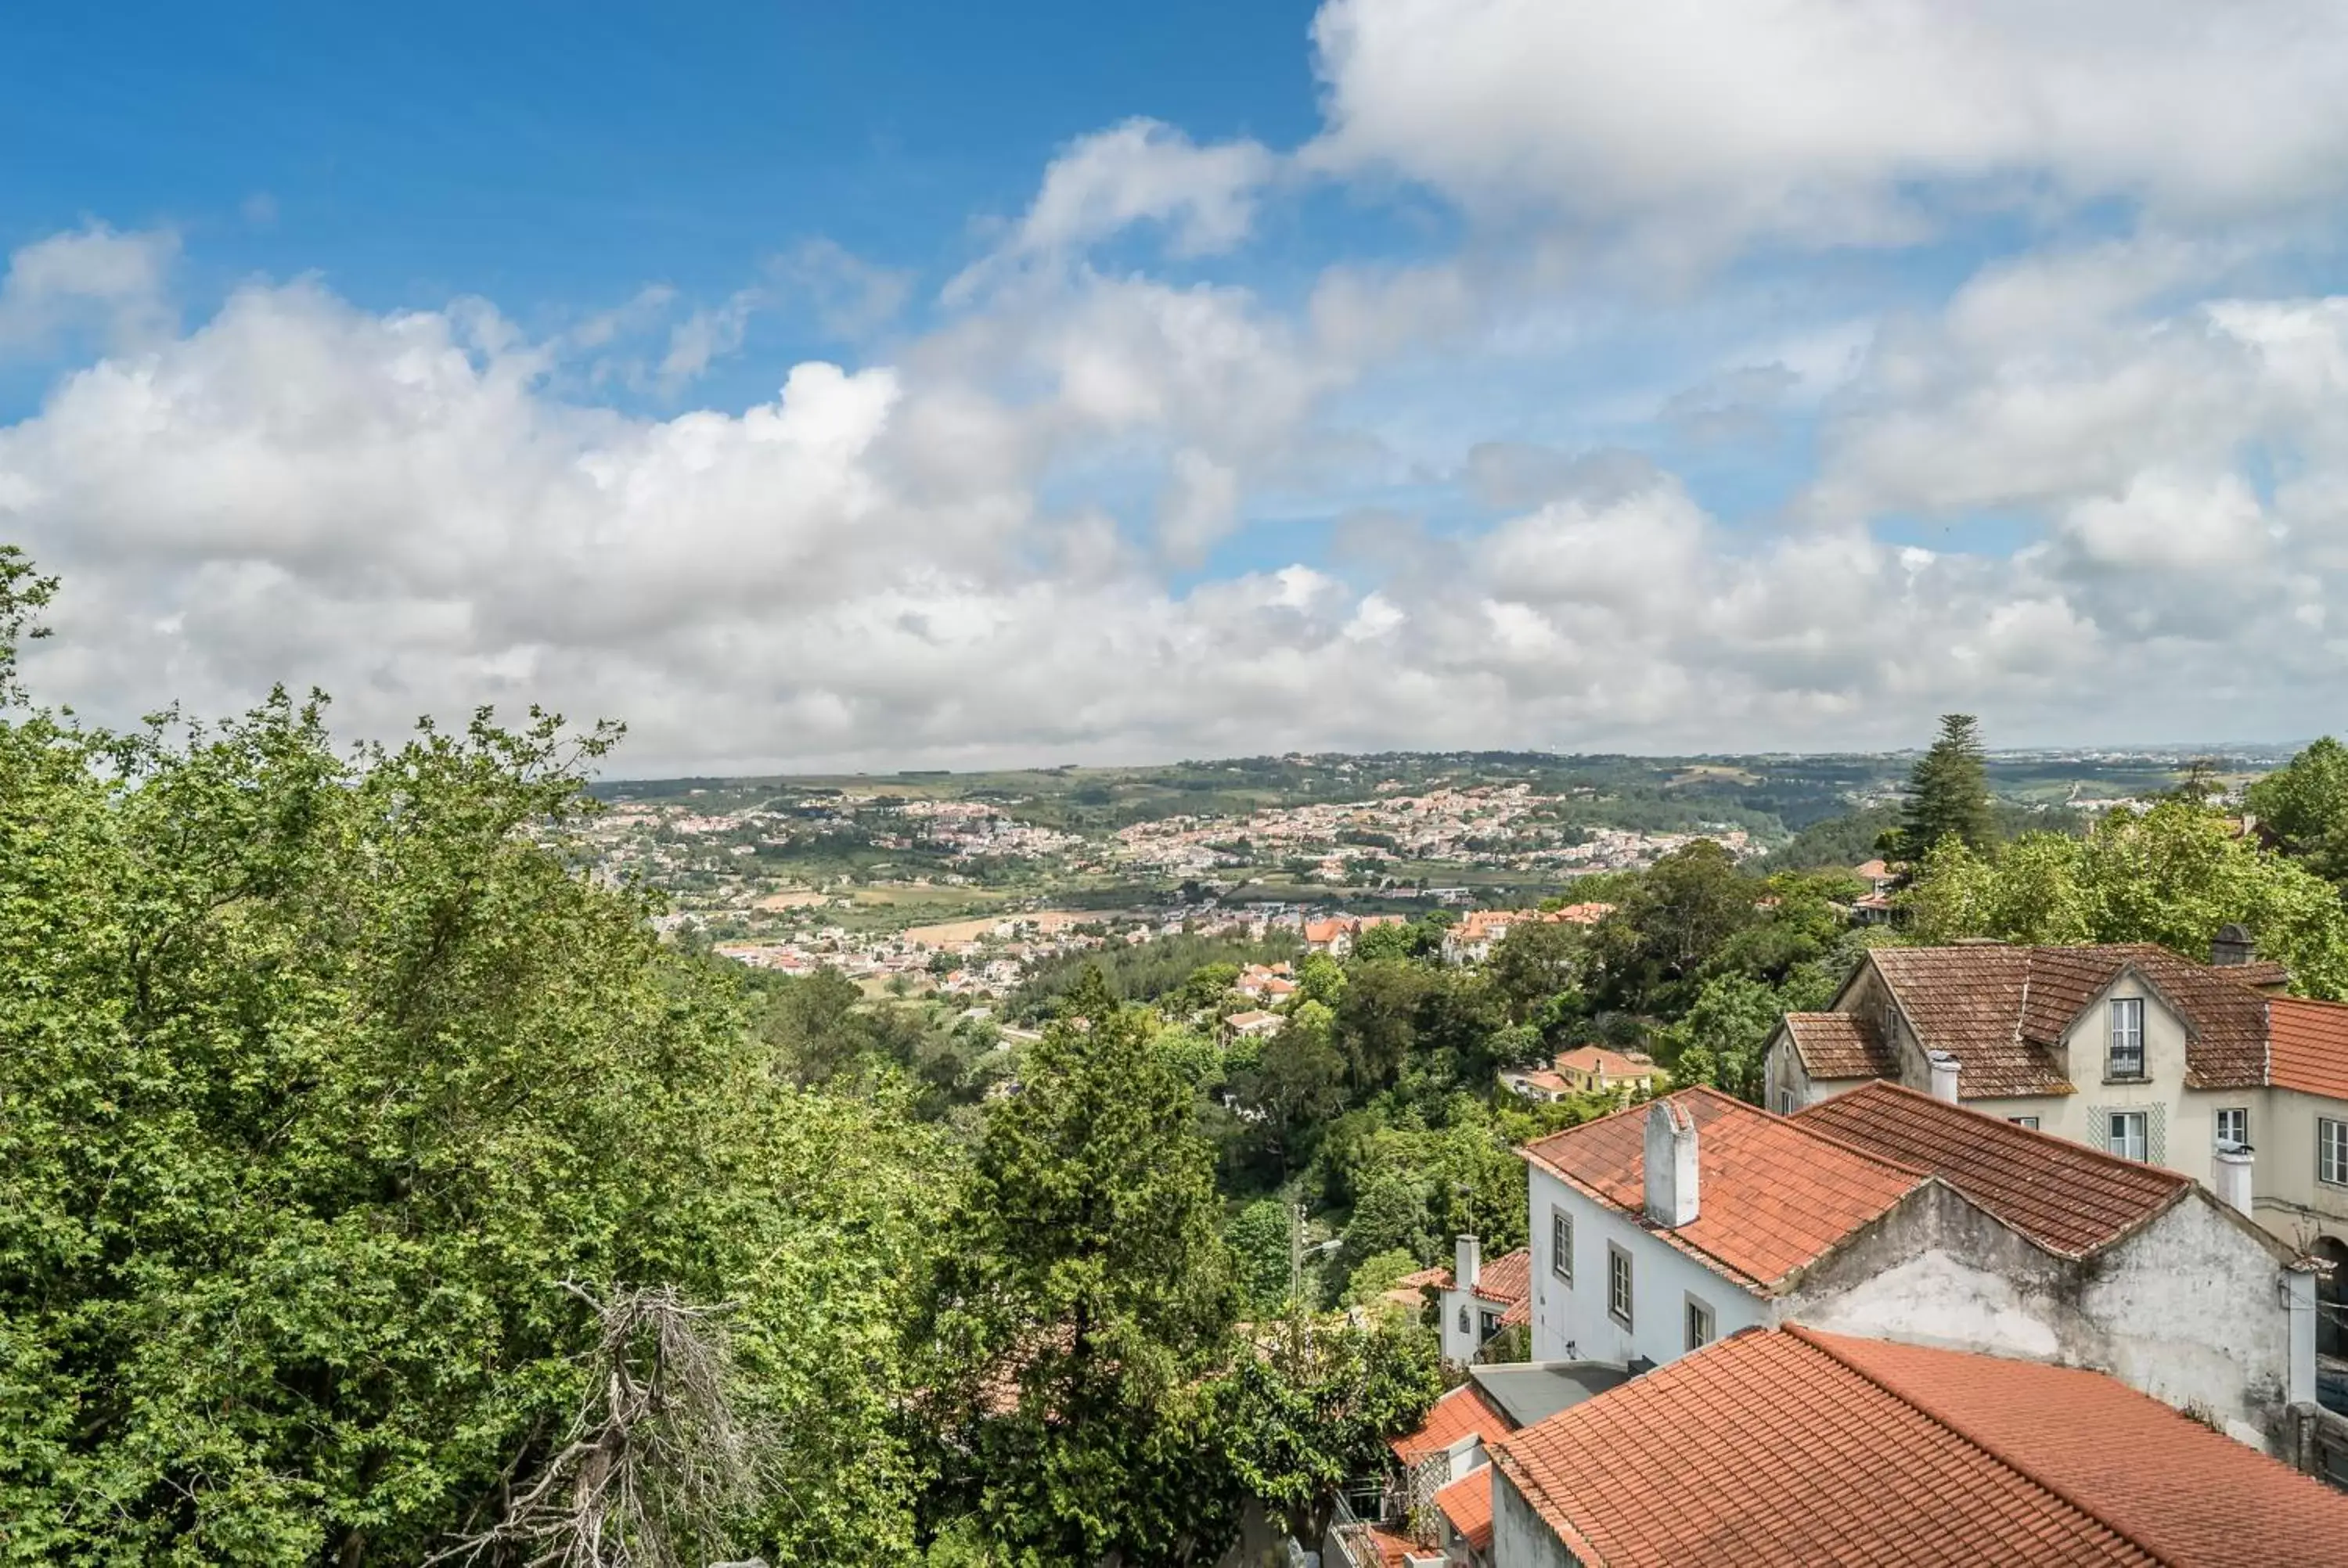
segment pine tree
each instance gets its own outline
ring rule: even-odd
[[[1943,715],[1939,738],[1911,770],[1902,819],[1891,848],[1898,857],[1911,864],[1920,863],[1941,840],[1954,835],[1974,851],[1986,851],[1993,842],[1994,828],[1986,778],[1985,761],[1974,716],[1962,713]]]

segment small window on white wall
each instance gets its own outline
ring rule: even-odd
[[[1457,1320],[1457,1329],[1460,1334],[1467,1335],[1471,1331],[1471,1320],[1469,1308],[1464,1302],[1458,1308]]]
[[[1553,1208],[1551,1217],[1551,1246],[1552,1272],[1559,1278],[1570,1284],[1572,1279],[1572,1252],[1573,1232],[1571,1217],[1562,1209]]]
[[[2328,1184],[2348,1185],[2348,1122],[2319,1117],[2317,1123],[2319,1167],[2319,1178]]]
[[[2229,1144],[2248,1147],[2247,1107],[2234,1107],[2217,1110],[2215,1121],[2215,1141],[2221,1146]]]
[[[2143,1022],[2144,1001],[2138,998],[2115,998],[2109,1004],[2110,1030],[2106,1077],[2116,1080],[2139,1079],[2145,1076]]]
[[[1712,1342],[1715,1337],[1715,1318],[1713,1309],[1700,1299],[1691,1295],[1685,1298],[1685,1349],[1692,1351]]]
[[[2148,1159],[2147,1114],[2143,1112],[2112,1112],[2106,1117],[2106,1147],[2112,1153],[2140,1162]]]
[[[1621,1247],[1609,1244],[1608,1307],[1610,1315],[1627,1328],[1633,1325],[1633,1293],[1632,1259]]]
[[[2009,1118],[2010,1122],[2015,1125],[2034,1131],[2039,1129],[2039,1118],[2034,1115],[2023,1115]]]
[[[1796,1094],[1791,1089],[1780,1089],[1778,1111],[1780,1115],[1790,1116],[1797,1111]]]

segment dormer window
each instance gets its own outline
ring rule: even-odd
[[[2141,1079],[2146,1075],[2144,1048],[2144,999],[2137,998],[2117,998],[2109,1002],[2109,1038],[2106,1079]]]

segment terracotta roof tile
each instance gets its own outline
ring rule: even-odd
[[[2100,1373],[1797,1330],[1850,1368],[2116,1529],[2166,1563],[2183,1564],[2337,1561],[2348,1541],[2348,1498]]]
[[[1652,1062],[1640,1062],[1621,1052],[1595,1045],[1586,1045],[1558,1054],[1553,1063],[1560,1071],[1569,1069],[1584,1072],[1600,1072],[1610,1077],[1629,1079],[1653,1076],[1655,1070]]]
[[[1878,1081],[1803,1109],[1793,1119],[1869,1151],[1939,1176],[1967,1198],[2052,1251],[2083,1256],[2117,1239],[2166,1209],[2192,1185],[2190,1178],[1961,1107],[1892,1083]]]
[[[1406,1465],[1443,1451],[1472,1433],[1488,1445],[1510,1431],[1510,1422],[1472,1381],[1450,1391],[1437,1401],[1417,1431],[1391,1440],[1389,1446],[1399,1460]]]
[[[2291,998],[2274,998],[2268,1002],[2270,1028],[2270,1080],[2275,1086],[2348,1100],[2348,1005]]]
[[[1484,1465],[1437,1491],[1433,1501],[1448,1522],[1478,1554],[1488,1551],[1492,1535],[1491,1471]]]
[[[1512,1306],[1523,1304],[1529,1298],[1529,1251],[1524,1247],[1484,1262],[1480,1266],[1474,1294],[1482,1299]]]
[[[1774,1116],[1707,1087],[1682,1090],[1669,1098],[1687,1110],[1697,1129],[1700,1206],[1695,1222],[1661,1234],[1748,1284],[1767,1289],[1823,1255],[1858,1229],[1882,1215],[1926,1178],[1924,1173],[1840,1143],[1800,1122]],[[1527,1159],[1630,1215],[1644,1215],[1643,1128],[1650,1107],[1635,1107],[1554,1133],[1520,1150]]]
[[[1838,1013],[1790,1012],[1784,1015],[1782,1023],[1808,1078],[1819,1081],[1897,1077],[1899,1061],[1870,1019]]]
[[[2187,1084],[2198,1088],[2241,1087],[2265,1081],[2265,998],[2257,986],[2269,978],[2266,966],[2216,968],[2189,960],[2154,944],[2026,948],[1983,942],[1936,948],[1874,948],[1869,958],[1891,989],[1926,1049],[1949,1051],[1962,1062],[1961,1091],[1969,1099],[2074,1092],[2055,1050],[2065,1028],[2126,968],[2133,968],[2185,1018],[2188,1030]]]
[[[1495,1462],[1579,1557],[1617,1568],[1766,1563],[1908,1564],[1963,1568],[2012,1564],[2228,1564],[2332,1560],[2348,1532],[2348,1499],[2098,1373],[1788,1329],[1736,1334],[1493,1445]]]

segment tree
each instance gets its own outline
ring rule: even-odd
[[[1225,1235],[1232,1255],[1233,1270],[1246,1310],[1259,1317],[1275,1315],[1285,1309],[1291,1285],[1293,1258],[1292,1216],[1288,1204],[1267,1197],[1247,1204],[1231,1222]]]
[[[922,1337],[941,1349],[941,1393],[927,1416],[941,1439],[934,1451],[948,1516],[976,1512],[1005,1550],[1050,1563],[1210,1562],[1225,1547],[1235,1510],[1210,1431],[1204,1383],[1224,1361],[1238,1299],[1219,1225],[1210,1146],[1192,1131],[1191,1090],[1158,1046],[1148,1013],[1117,1005],[1096,975],[1069,993],[1064,1015],[1028,1052],[1023,1092],[988,1104],[971,1175],[946,1227],[958,1242],[941,1267]]]
[[[1994,842],[1994,824],[1987,784],[1985,755],[1979,741],[1977,720],[1969,714],[1944,714],[1939,737],[1910,772],[1901,824],[1892,848],[1897,858],[1911,863],[1920,862],[1945,838],[1954,837],[1975,852],[1986,852]]]
[[[1579,1005],[1581,971],[1585,945],[1582,928],[1563,921],[1538,921],[1512,925],[1494,948],[1481,969],[1486,980],[1501,999],[1510,1021],[1523,1024],[1535,1019],[1546,1006],[1562,995]]]
[[[2246,801],[2265,840],[2316,874],[2348,892],[2348,746],[2327,735],[2299,753],[2286,766],[2250,784]]]
[[[789,1088],[744,1023],[737,979],[657,942],[642,903],[572,873],[564,836],[585,809],[579,772],[613,737],[570,734],[551,717],[510,733],[483,715],[456,735],[427,727],[400,749],[337,753],[322,706],[276,697],[218,730],[109,735],[38,713],[0,731],[0,1511],[12,1553],[55,1560],[418,1563],[548,1479],[606,1325],[582,1296],[726,1303],[733,1409],[777,1419],[777,1450],[818,1502],[769,1512],[740,1494],[721,1526],[736,1549],[816,1559],[911,1547],[912,1471],[896,1412],[909,1388],[897,1337],[932,1244],[922,1195],[939,1181],[937,1145],[884,1107],[819,1100]]]
[[[1293,1166],[1298,1153],[1308,1151],[1311,1131],[1343,1109],[1346,1062],[1334,1043],[1334,1014],[1318,1001],[1305,1001],[1295,1006],[1284,1029],[1261,1043],[1254,1066],[1237,1074],[1234,1087],[1241,1103],[1262,1115],[1260,1125],[1283,1173]]]
[[[1361,1327],[1320,1324],[1298,1316],[1277,1327],[1257,1353],[1245,1357],[1218,1390],[1219,1429],[1237,1481],[1245,1493],[1280,1510],[1296,1540],[1322,1541],[1329,1528],[1339,1488],[1350,1477],[1375,1471],[1389,1440],[1414,1429],[1443,1389],[1437,1337],[1412,1321],[1389,1319]]]
[[[1404,960],[1389,958],[1352,964],[1347,969],[1347,984],[1336,1009],[1338,1041],[1345,1060],[1348,1081],[1356,1090],[1372,1092],[1393,1083],[1416,1042],[1418,1009],[1435,979],[1428,969]]]
[[[2220,926],[2238,921],[2250,930],[2264,956],[2283,961],[2302,995],[2348,997],[2348,911],[2336,890],[2301,864],[2243,837],[2228,817],[2188,800],[2162,800],[2144,813],[2113,811],[2084,841],[2038,834],[2019,838],[1990,863],[1959,841],[1946,840],[1928,858],[1906,897],[1916,937],[1932,942],[1975,935],[2040,943],[2153,941],[2188,956],[2204,956]]]
[[[1762,885],[1740,873],[1733,855],[1715,841],[1702,838],[1662,856],[1591,932],[1592,989],[1609,1004],[1642,1010],[1668,1012],[1691,989],[1696,972],[1731,936],[1757,918],[1756,902]]]

